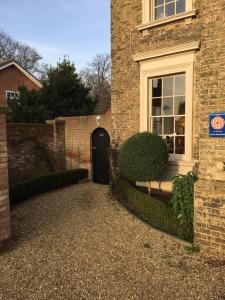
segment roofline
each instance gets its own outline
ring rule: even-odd
[[[5,69],[11,66],[14,66],[20,71],[28,78],[40,88],[44,87],[43,86],[42,83],[31,74],[22,67],[17,63],[14,61],[10,61],[12,62],[6,62],[5,64],[1,65],[0,66],[0,71]]]

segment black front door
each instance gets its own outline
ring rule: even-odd
[[[93,180],[95,183],[104,184],[106,185],[110,183],[109,174],[109,154],[110,138],[108,133],[105,129],[101,128],[98,128],[93,132],[92,137],[92,152],[93,174]]]

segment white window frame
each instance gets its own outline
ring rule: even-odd
[[[161,18],[156,19],[155,13],[155,9],[156,7],[154,3],[154,0],[152,0],[151,3],[152,8],[150,12],[151,16],[150,14],[150,20],[161,20],[165,18],[168,18],[165,16]],[[177,16],[176,15],[180,14],[180,13],[176,13],[176,0],[172,0],[171,1],[171,2],[173,1],[175,4],[175,13],[173,15],[167,17]],[[186,12],[188,11],[186,5],[187,7],[187,5],[189,1],[187,0],[185,0],[185,10],[182,12],[181,13],[181,14]],[[164,5],[160,5],[164,7],[164,15],[165,13],[165,3]]]
[[[192,17],[196,15],[196,10],[193,9],[193,0],[186,0],[185,7],[185,12],[180,13],[170,16],[157,19],[155,19],[154,12],[154,0],[142,0],[142,25],[138,26],[137,28],[138,30],[142,30],[153,27],[168,23],[174,21],[178,20]]]
[[[6,100],[7,102],[8,98],[7,94],[9,93],[12,94],[10,93],[14,94],[14,97],[11,97],[11,94],[9,100],[13,100],[19,97],[19,92],[15,91],[6,91]]]
[[[183,155],[178,154],[170,155],[169,160],[173,162],[186,161],[192,161],[193,135],[192,137],[193,130],[192,126],[193,122],[192,118],[193,102],[193,74],[195,51],[190,52],[170,55],[149,60],[140,62],[140,132],[149,131],[149,114],[150,108],[151,89],[149,89],[149,79],[156,77],[166,76],[179,73],[186,73],[186,87],[185,96],[186,100],[185,123],[185,154]]]

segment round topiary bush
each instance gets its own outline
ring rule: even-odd
[[[163,173],[167,164],[168,160],[168,148],[166,143],[161,137],[151,133],[146,132],[142,133],[138,133],[130,138],[125,142],[120,150],[119,157],[119,165],[120,171],[123,176],[129,180],[133,182],[139,181],[140,182],[147,182],[151,181],[158,180]]]

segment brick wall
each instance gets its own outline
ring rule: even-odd
[[[40,89],[35,83],[28,78],[14,66],[11,66],[7,68],[0,71],[0,98],[3,101],[7,100],[6,99],[6,91],[17,91],[19,87],[23,85],[27,87],[29,91],[30,90],[36,90]]]
[[[63,121],[52,121],[47,124],[7,124],[7,132],[8,138],[7,142],[8,146],[8,156],[9,178],[10,184],[41,174],[57,170],[61,170],[65,169],[65,129]]]
[[[195,215],[195,222],[196,240],[208,251],[219,254],[225,254],[225,195],[224,191],[225,181],[223,166],[225,159],[225,144],[223,139],[214,139],[208,137],[209,125],[209,112],[225,111],[225,94],[224,90],[225,70],[225,39],[224,20],[225,14],[224,1],[194,0],[194,7],[199,12],[195,18],[183,20],[149,29],[144,35],[135,28],[142,23],[142,0],[113,0],[111,5],[112,11],[112,118],[113,138],[118,139],[122,142],[133,134],[139,131],[140,107],[140,65],[133,61],[132,55],[150,50],[163,48],[192,41],[200,41],[201,46],[195,57],[194,70],[193,123],[193,160],[200,161],[200,180],[196,186]]]
[[[223,169],[223,163],[225,160],[225,139],[221,138],[209,138],[208,132],[209,130],[209,124],[208,117],[210,112],[218,112],[225,111],[225,92],[224,88],[225,76],[225,29],[224,20],[225,16],[224,1],[220,0],[216,1],[201,1],[200,13],[202,22],[201,35],[201,50],[199,54],[199,62],[196,74],[198,81],[196,84],[196,92],[198,100],[199,110],[198,122],[199,132],[199,149],[200,171],[201,172],[200,179],[196,186],[195,213],[196,224],[195,222],[196,241],[207,248],[207,250],[215,254],[221,254],[225,255],[225,172]]]
[[[66,160],[67,168],[69,169],[79,167],[89,168],[91,175],[91,136],[94,130],[99,127],[103,128],[107,130],[110,135],[111,133],[111,111],[106,114],[100,116],[99,126],[96,121],[97,115],[90,116],[72,117],[62,119],[65,121]]]
[[[3,113],[4,109],[1,105],[5,104],[2,102],[4,101],[0,102],[0,249],[4,247],[5,247],[6,243],[9,241],[11,233],[10,226],[10,212],[9,208],[8,187],[8,178],[7,159],[7,155],[6,132],[6,127],[5,114]]]

